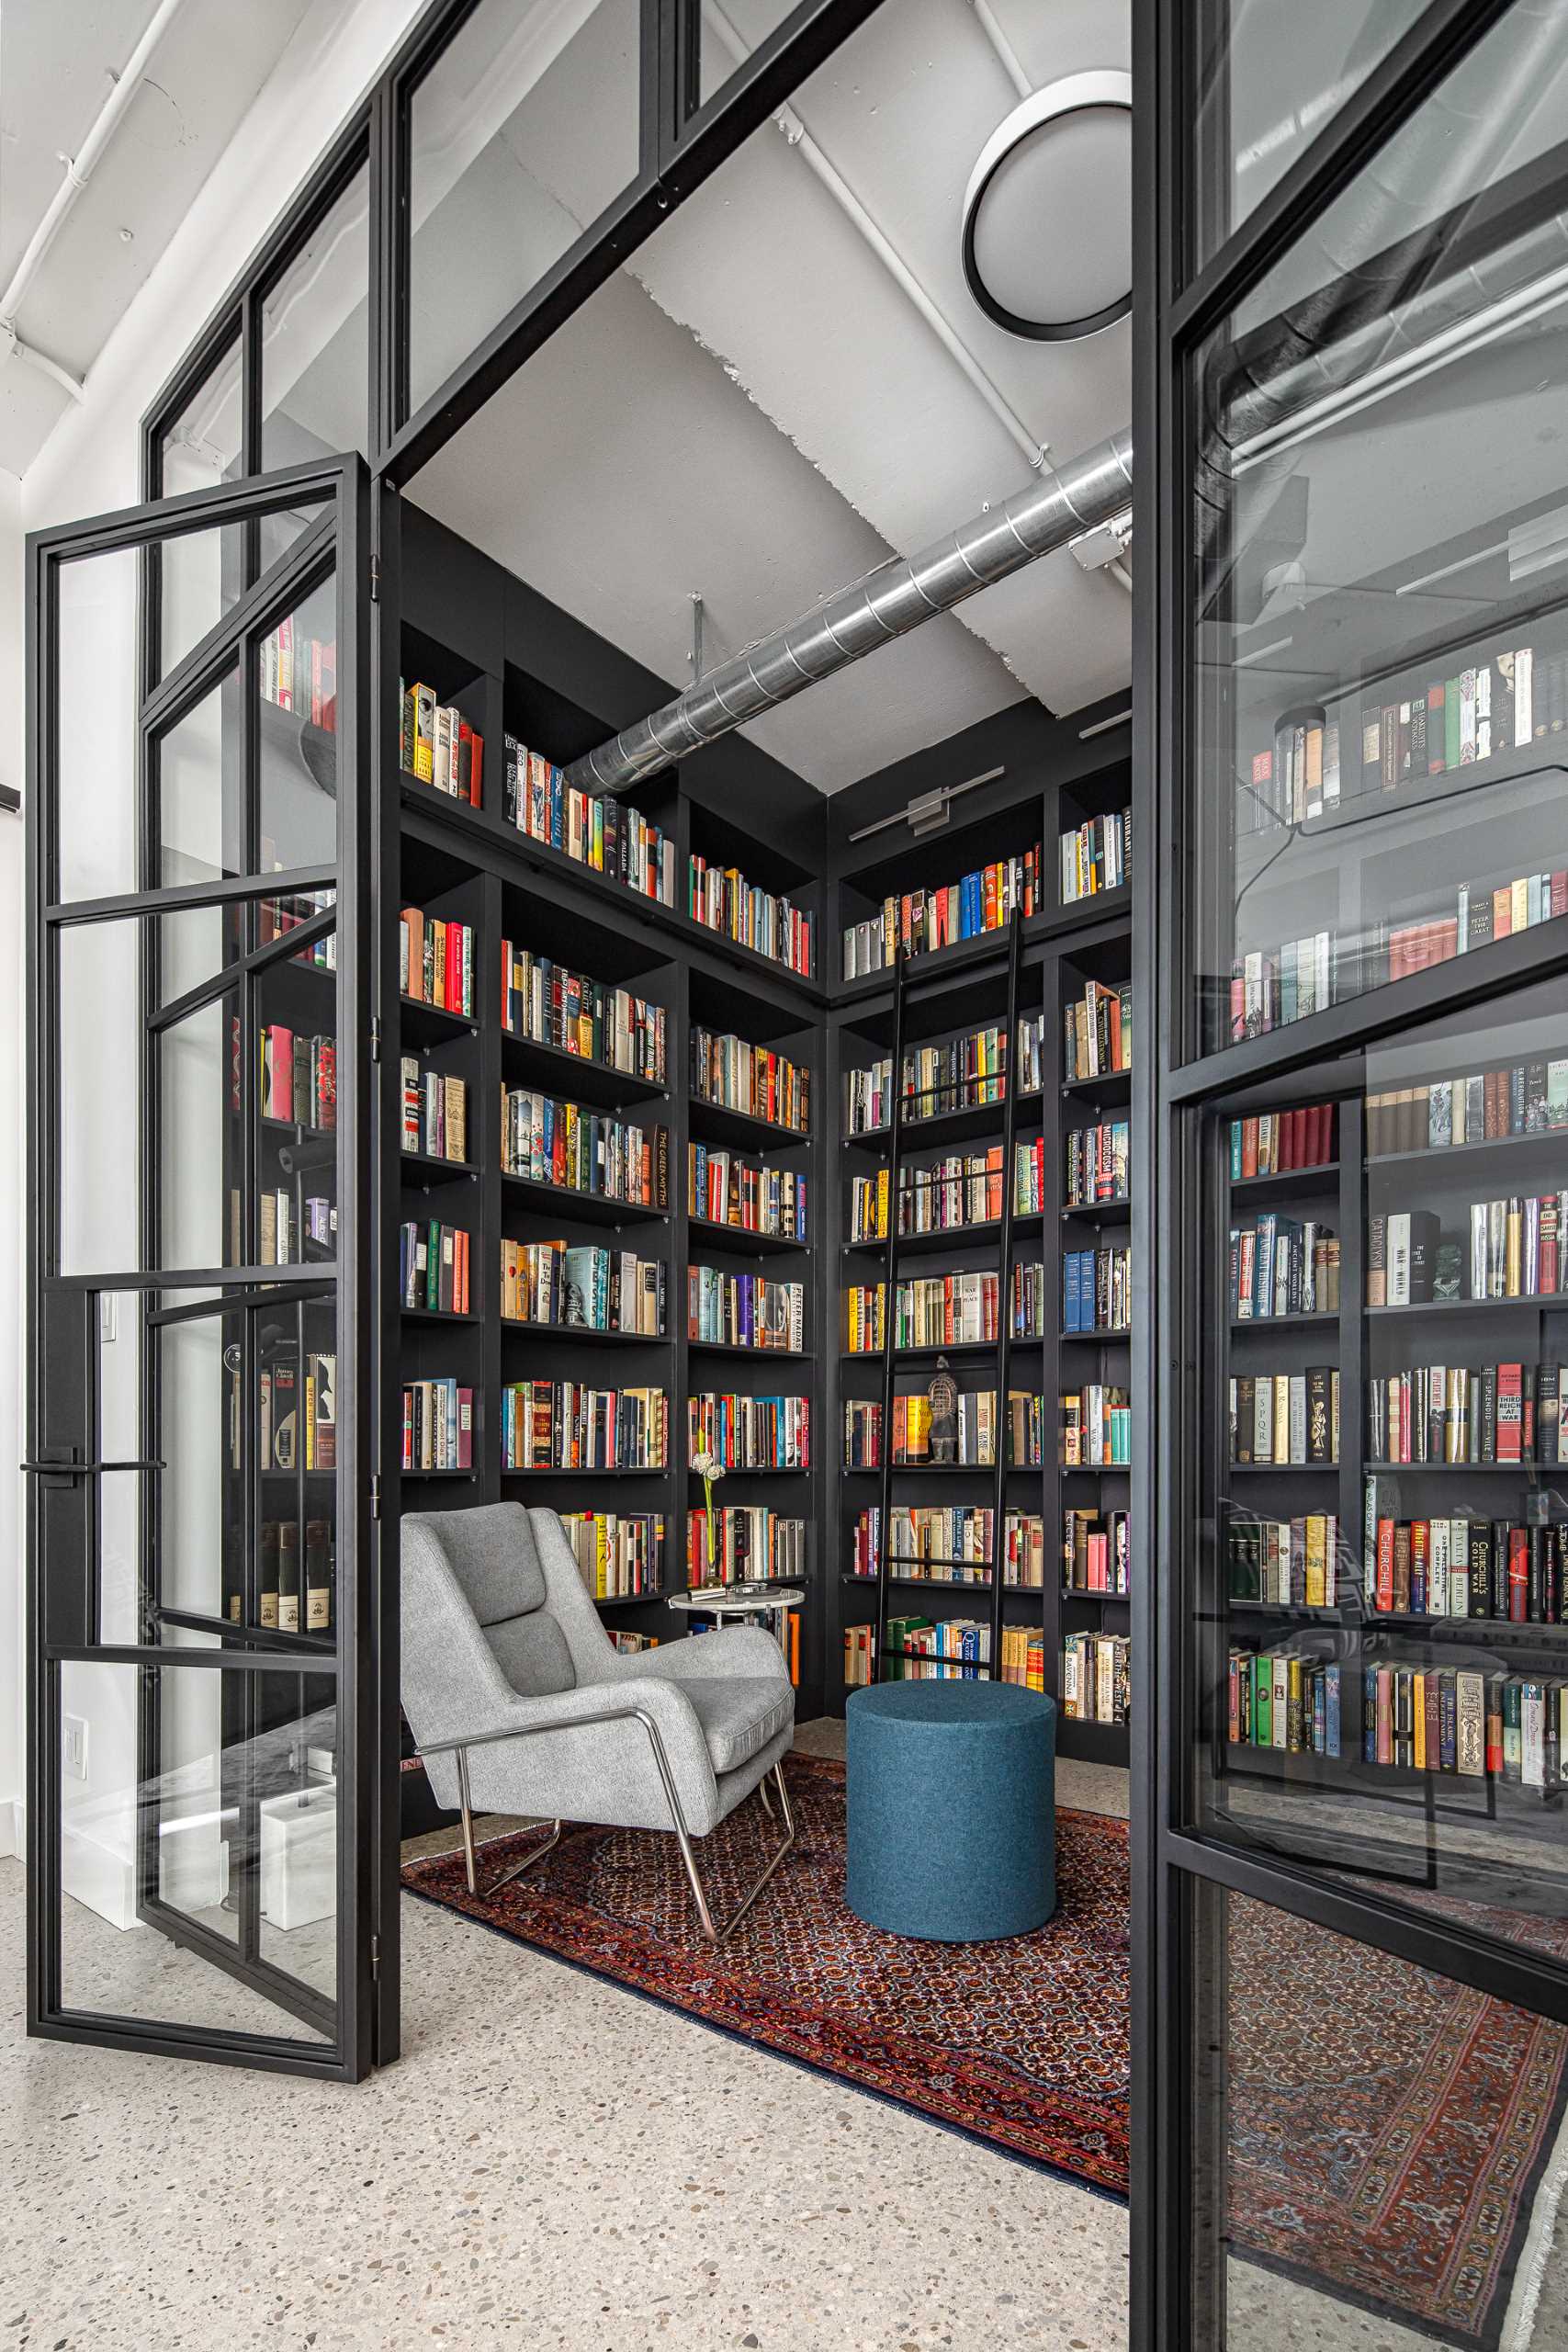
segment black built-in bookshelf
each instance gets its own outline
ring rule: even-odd
[[[1124,893],[1062,908],[1056,896],[1058,831],[1127,799],[1126,733],[1089,739],[1033,707],[1004,714],[828,799],[739,736],[633,790],[629,800],[674,842],[675,906],[643,896],[518,831],[501,815],[506,735],[563,764],[663,699],[671,689],[415,509],[404,506],[402,674],[457,706],[484,740],[484,804],[476,809],[402,775],[397,903],[473,926],[476,988],[471,1020],[404,1002],[384,1051],[395,1069],[403,1052],[468,1081],[468,1164],[401,1161],[400,1220],[432,1217],[471,1233],[468,1318],[390,1306],[403,1382],[451,1376],[474,1393],[472,1469],[403,1477],[392,1510],[446,1509],[501,1498],[665,1517],[664,1589],[685,1588],[686,1513],[703,1496],[686,1458],[686,1400],[705,1391],[806,1397],[812,1419],[809,1470],[730,1470],[715,1504],[758,1506],[806,1522],[807,1598],[800,1631],[800,1716],[842,1712],[842,1632],[865,1611],[865,1593],[843,1578],[853,1520],[877,1484],[842,1470],[842,1405],[867,1367],[842,1362],[842,1286],[852,1264],[874,1280],[875,1254],[848,1255],[847,1169],[874,1163],[876,1137],[842,1144],[842,1071],[886,1046],[893,975],[841,983],[841,928],[889,888],[946,880],[1040,841],[1044,903],[1024,926],[1024,997],[1045,1022],[1043,1091],[1019,1106],[1019,1136],[1044,1136],[1047,1208],[1015,1223],[1013,1258],[1045,1265],[1045,1340],[1016,1348],[1010,1385],[1044,1394],[1043,1467],[1008,1473],[1009,1502],[1044,1516],[1044,1591],[1009,1592],[1007,1620],[1043,1628],[1047,1687],[1055,1689],[1063,1630],[1125,1631],[1127,1603],[1060,1592],[1061,1511],[1068,1502],[1125,1503],[1126,1472],[1063,1473],[1056,1459],[1059,1394],[1094,1380],[1127,1385],[1126,1340],[1059,1341],[1061,1249],[1094,1244],[1095,1222],[1064,1220],[1061,1136],[1101,1113],[1060,1086],[1062,996],[1089,972],[1125,980],[1131,959]],[[500,1404],[506,1385],[523,1379],[666,1390],[670,1459],[660,1470],[505,1472],[500,1464]],[[661,1208],[617,1204],[503,1176],[499,1120],[503,1084],[667,1131],[667,1195]],[[502,939],[664,1007],[667,1034],[663,1087],[507,1033],[500,1013]],[[657,1339],[502,1321],[501,1243],[554,1239],[627,1249],[664,1268],[667,1324]],[[810,980],[694,922],[684,912],[687,858],[694,850],[812,911],[818,970]],[[693,1098],[689,1045],[694,1024],[783,1054],[811,1074],[807,1131]],[[724,1227],[689,1213],[686,1159],[693,1141],[807,1180],[807,1238]],[[804,1285],[799,1352],[688,1341],[687,1268]],[[952,1036],[998,1017],[998,931],[919,959],[931,1037]],[[922,791],[998,765],[1004,773],[954,803],[948,825],[918,841],[904,822],[855,845],[848,833]],[[667,1641],[687,1629],[660,1596],[637,1594],[601,1603],[611,1628]],[[905,1272],[997,1264],[996,1232],[908,1254]],[[959,1113],[908,1148],[975,1148],[1000,1113]],[[984,1613],[983,1591],[922,1586],[900,1595],[926,1614]],[[1124,1727],[1064,1725],[1065,1751],[1124,1760]],[[988,1499],[993,1474],[983,1469],[930,1482],[931,1498]],[[404,1773],[405,1823],[430,1817],[423,1774]],[[960,1355],[960,1385],[980,1386],[987,1365]],[[898,1476],[897,1500],[918,1499],[919,1475]],[[1125,1079],[1103,1089],[1124,1116]]]

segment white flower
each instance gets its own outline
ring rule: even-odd
[[[724,1465],[716,1455],[705,1450],[695,1453],[692,1459],[692,1468],[706,1481],[711,1482],[721,1478],[726,1475]]]

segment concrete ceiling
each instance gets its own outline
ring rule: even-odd
[[[78,379],[85,374],[178,225],[310,6],[310,0],[186,0],[162,38],[96,167],[79,195],[17,312],[16,332]],[[6,286],[63,176],[61,156],[76,153],[153,13],[154,0],[6,0],[0,15],[0,289]],[[29,465],[71,398],[58,384],[6,350],[0,354],[0,466],[19,475]]]
[[[768,123],[498,395],[411,487],[416,500],[673,684],[689,678],[690,594],[705,596],[709,662],[739,649],[894,553],[906,553],[1027,482],[1030,469],[1013,437],[784,133]],[[890,0],[797,95],[794,110],[1033,437],[1064,459],[1125,423],[1131,407],[1128,327],[1066,346],[1016,340],[984,318],[964,287],[958,247],[963,193],[976,153],[1018,96],[967,0]],[[1061,553],[757,722],[746,731],[826,792],[1028,695],[1064,714],[1119,689],[1130,675],[1130,612],[1125,589]],[[593,187],[618,119],[612,6],[547,54],[550,103],[536,119],[560,126],[592,106],[604,139],[506,141],[506,236],[498,235],[493,155],[502,133],[415,211],[414,237],[440,252],[422,332],[439,339],[461,311],[482,328],[514,298],[518,252],[559,250],[561,224],[592,218]],[[994,14],[1034,86],[1085,67],[1129,62],[1127,0],[993,0]],[[778,18],[774,0],[723,0],[724,14],[747,48]]]

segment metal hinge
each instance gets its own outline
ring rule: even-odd
[[[372,1016],[370,1023],[370,1058],[373,1063],[379,1064],[381,1057],[382,1037],[382,1027],[379,1016]]]
[[[380,1476],[373,1475],[370,1480],[369,1496],[371,1519],[378,1521],[381,1515],[382,1489]]]
[[[372,1980],[378,1980],[379,1975],[380,1959],[380,1938],[374,1934],[370,1939],[370,1957]]]
[[[373,603],[378,603],[380,583],[380,559],[378,553],[372,551],[369,560],[369,572],[370,598]]]

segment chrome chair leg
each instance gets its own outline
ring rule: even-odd
[[[721,1926],[716,1927],[698,1870],[693,1846],[676,1799],[672,1781],[666,1781],[675,1832],[705,1938],[716,1946],[726,1940],[739,1927],[795,1842],[795,1830],[781,1765],[776,1763],[770,1770],[776,1783],[785,1830],[784,1838],[729,1919]]]
[[[457,1759],[462,1833],[468,1890],[472,1896],[479,1894],[468,1778],[466,1755],[458,1749]],[[532,1849],[520,1861],[499,1873],[483,1891],[487,1898],[530,1870],[558,1846],[562,1836],[563,1820],[556,1818],[549,1838]]]

